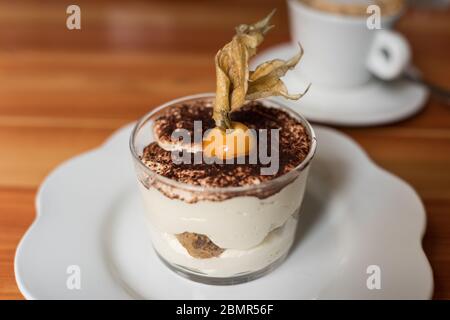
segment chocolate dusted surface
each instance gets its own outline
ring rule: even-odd
[[[219,164],[215,163],[211,164],[204,163],[194,164],[193,155],[191,164],[177,164],[173,162],[170,151],[165,150],[156,142],[149,144],[144,150],[141,159],[146,166],[156,173],[179,182],[208,187],[232,187],[254,185],[276,178],[290,171],[299,165],[306,157],[310,148],[310,138],[302,124],[292,117],[285,111],[275,108],[264,106],[261,102],[252,101],[232,113],[232,120],[240,122],[252,129],[280,129],[279,134],[279,169],[275,175],[261,175],[261,168],[271,166],[261,164],[258,158],[258,163],[250,164],[247,156],[244,164]],[[198,120],[202,121],[202,128],[203,132],[214,127],[212,116],[211,102],[207,100],[199,100],[189,103],[183,103],[167,108],[165,112],[155,120],[155,131],[158,135],[158,141],[171,142],[171,135],[174,130],[182,128],[187,130],[193,138],[194,121]],[[269,130],[268,135],[268,149],[269,151],[271,138]]]
[[[179,144],[171,140],[171,136],[174,131],[178,129],[186,129],[191,135],[191,145],[195,144],[193,140],[194,125],[194,121],[202,121],[203,130],[214,128],[214,121],[212,118],[212,105],[211,101],[197,100],[190,103],[184,103],[171,107],[165,111],[163,115],[156,119],[154,126],[154,134],[158,139],[160,144]]]

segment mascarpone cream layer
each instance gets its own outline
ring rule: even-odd
[[[159,254],[170,263],[179,265],[209,276],[218,277],[228,277],[244,273],[257,271],[262,269],[269,265],[287,253],[291,246],[294,240],[297,223],[296,217],[290,217],[284,225],[270,232],[264,240],[256,247],[246,250],[227,249],[218,257],[203,259],[198,259],[191,257],[187,251],[179,242],[174,235],[162,232],[151,228],[153,245]]]
[[[297,178],[275,194],[263,200],[253,196],[239,196],[221,201],[199,201],[195,203],[188,203],[178,199],[172,199],[166,196],[155,188],[148,189],[140,185],[141,190],[147,210],[147,216],[152,226],[160,232],[170,234],[176,234],[184,232],[192,232],[206,235],[218,246],[225,249],[245,250],[255,247],[262,242],[271,231],[283,225],[300,207],[305,189],[308,168],[305,168]]]

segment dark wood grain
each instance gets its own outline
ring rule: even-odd
[[[184,95],[214,90],[213,54],[232,36],[234,26],[242,22],[255,21],[275,7],[279,9],[274,21],[277,26],[263,47],[289,40],[285,1],[238,0],[218,1],[76,1],[82,7],[82,31],[68,31],[65,26],[67,1],[14,1],[0,0],[0,298],[9,299],[22,298],[14,279],[13,260],[16,246],[35,216],[34,197],[38,186],[45,176],[60,162],[86,150],[96,147],[117,128],[137,118],[164,101]],[[428,222],[424,247],[433,268],[435,280],[435,298],[450,298],[450,108],[432,99],[424,111],[413,118],[397,124],[373,128],[339,128],[359,142],[376,163],[407,181],[418,191],[426,206]],[[450,11],[410,10],[397,27],[408,37],[413,49],[414,62],[423,72],[426,78],[450,87]]]

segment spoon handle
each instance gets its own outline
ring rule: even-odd
[[[415,83],[417,83],[423,85],[429,89],[431,93],[432,94],[441,101],[447,104],[450,104],[450,90],[447,89],[434,84],[417,76],[410,72],[405,72],[403,75],[404,78]]]

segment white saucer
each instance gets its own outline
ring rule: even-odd
[[[143,211],[128,149],[128,142],[131,126],[118,130],[102,147],[67,161],[52,172],[41,186],[37,196],[37,218],[22,240],[16,252],[15,269],[18,286],[26,298],[43,299],[125,299],[134,298],[157,299],[295,299],[348,298],[386,299],[401,298],[422,299],[431,297],[433,285],[432,271],[420,244],[425,228],[425,214],[423,205],[414,190],[404,182],[373,164],[352,140],[336,131],[317,126],[318,149],[309,180],[303,208],[299,221],[299,228],[296,244],[285,262],[270,274],[252,282],[233,286],[212,286],[195,283],[180,277],[165,267],[152,250],[144,219]],[[368,290],[366,286],[368,265],[378,265],[381,269],[381,290]],[[79,266],[81,271],[81,290],[69,290],[66,285],[68,277],[67,268],[73,265]]]
[[[425,87],[403,80],[388,83],[384,83],[372,78],[368,83],[362,86],[349,89],[338,89],[321,87],[313,83],[308,93],[298,101],[294,101],[283,99],[284,104],[303,114],[308,120],[335,125],[350,126],[363,126],[387,124],[405,119],[417,113],[425,104],[429,92]],[[283,44],[264,51],[256,56],[252,62],[253,68],[262,62],[276,58],[284,59],[289,58],[298,51],[298,46],[294,47],[290,44]],[[287,73],[283,80],[291,93],[302,93],[309,83],[308,79],[302,79],[293,71]],[[297,68],[301,71],[301,60]]]

